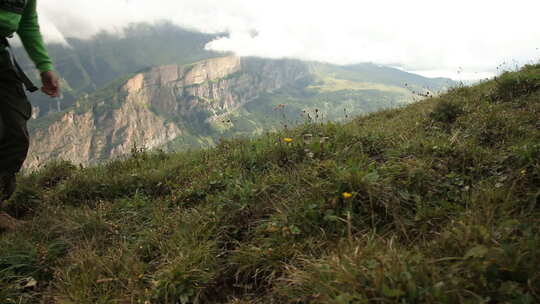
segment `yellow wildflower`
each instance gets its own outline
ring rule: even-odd
[[[342,196],[344,199],[348,199],[352,197],[353,195],[353,194],[348,192],[344,192],[342,195]]]
[[[283,140],[287,143],[292,143],[293,141],[293,139],[291,138],[284,138]]]

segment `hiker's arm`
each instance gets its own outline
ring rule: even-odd
[[[42,72],[52,71],[53,69],[52,61],[47,52],[40,30],[37,12],[37,0],[29,0],[21,19],[17,33],[21,39],[22,42],[25,49],[39,71]]]
[[[19,28],[17,32],[20,37],[26,51],[40,72],[41,78],[43,84],[42,91],[46,94],[52,97],[59,97],[59,81],[57,75],[52,71],[53,69],[52,61],[47,52],[40,30],[38,20],[36,0],[29,0],[29,1],[20,21]]]

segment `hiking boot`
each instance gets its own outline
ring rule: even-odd
[[[25,222],[16,219],[12,217],[8,214],[4,212],[0,212],[0,231],[4,230],[7,231],[12,231],[16,229]]]
[[[15,191],[16,187],[16,178],[14,174],[3,174],[1,175],[0,176],[0,202],[3,202],[8,200]]]
[[[15,190],[16,186],[16,179],[14,174],[2,174],[0,177],[0,231],[10,231],[14,230],[24,222],[15,219],[5,212],[1,211],[3,208],[3,204],[11,197]]]

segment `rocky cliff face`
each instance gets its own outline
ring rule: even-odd
[[[256,136],[267,130],[273,130],[305,119],[304,113],[317,110],[326,119],[337,120],[397,106],[414,101],[416,96],[409,90],[442,89],[442,80],[426,78],[394,69],[369,64],[350,66],[342,66],[293,60],[274,60],[228,56],[206,60],[186,65],[168,65],[152,68],[129,77],[91,95],[82,95],[68,110],[39,118],[30,123],[32,142],[30,154],[26,164],[28,168],[36,167],[51,160],[63,159],[78,164],[88,164],[110,159],[129,153],[134,148],[162,148],[166,150],[174,150],[209,146],[221,137]]]
[[[185,66],[173,65],[158,67],[136,75],[124,83],[114,94],[114,98],[101,100],[97,97],[86,102],[86,106],[75,107],[63,113],[59,118],[38,127],[31,128],[32,145],[26,164],[28,168],[36,167],[45,162],[55,159],[69,160],[75,163],[87,164],[106,159],[110,159],[128,153],[134,147],[157,148],[191,132],[194,124],[203,124],[235,110],[258,97],[260,94],[272,91],[309,76],[308,68],[298,61],[286,60],[266,60],[251,58],[242,59],[232,56],[210,59]]]
[[[189,66],[180,66],[172,65],[155,68],[148,73],[140,74],[129,80],[123,88],[128,94],[127,100],[136,100],[148,102],[152,109],[159,114],[169,118],[188,117],[201,112],[209,112],[214,116],[233,110],[256,98],[263,92],[269,92],[308,76],[309,74],[306,66],[296,61],[287,60],[277,61],[248,58],[242,59],[232,56],[203,61]]]

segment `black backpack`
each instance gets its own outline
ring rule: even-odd
[[[20,14],[22,15],[27,4],[28,0],[0,0],[0,9],[2,9],[13,13]]]

